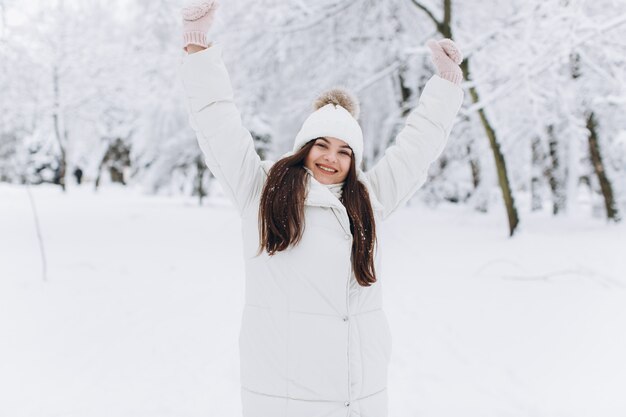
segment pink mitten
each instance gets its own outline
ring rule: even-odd
[[[449,39],[444,39],[437,41],[432,39],[427,42],[427,46],[431,49],[432,56],[432,60],[437,69],[438,76],[459,85],[463,78],[463,74],[461,69],[459,66],[463,59],[461,52],[453,41]]]
[[[206,34],[213,22],[216,10],[219,6],[217,0],[204,0],[183,8],[181,11],[183,22],[183,49],[187,52],[187,46],[193,44],[207,47],[207,41]]]

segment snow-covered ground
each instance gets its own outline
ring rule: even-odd
[[[226,201],[213,199],[200,208],[195,200],[182,197],[145,196],[136,191],[111,187],[94,194],[89,188],[71,188],[67,194],[48,186],[31,188],[39,213],[47,257],[47,282],[42,282],[42,266],[27,189],[0,183],[0,417],[235,417],[240,415],[237,342],[243,297],[243,270],[238,216]],[[513,239],[508,238],[505,215],[495,209],[486,215],[451,205],[429,208],[416,205],[402,209],[381,227],[385,304],[393,336],[393,354],[390,372],[390,417],[626,417],[626,224],[610,225],[585,213],[556,219],[545,213],[522,212],[522,229]]]

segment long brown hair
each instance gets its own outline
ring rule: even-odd
[[[261,195],[259,211],[259,227],[260,243],[258,254],[265,250],[270,256],[300,242],[304,231],[305,223],[304,208],[309,174],[304,170],[304,162],[316,140],[311,140],[293,155],[285,157],[276,162],[270,170]],[[361,286],[367,287],[376,281],[374,258],[374,251],[376,243],[375,221],[368,191],[358,179],[354,156],[352,156],[349,170],[343,186],[341,201],[345,206],[350,222],[350,227],[353,237],[351,262],[356,279]]]

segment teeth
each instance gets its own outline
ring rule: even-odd
[[[323,167],[323,166],[318,165],[319,168],[328,172],[336,172],[336,170],[331,169]]]

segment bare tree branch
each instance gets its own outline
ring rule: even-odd
[[[553,52],[549,52],[537,58],[534,62],[526,67],[533,69],[522,76],[519,74],[512,74],[512,79],[492,92],[485,98],[478,102],[460,111],[460,115],[467,116],[472,113],[481,109],[503,97],[505,97],[516,90],[526,77],[530,78],[535,77],[547,70],[562,58],[562,56],[570,53],[570,50],[580,46],[597,36],[607,34],[605,33],[626,23],[626,15],[621,15],[609,21],[604,25],[593,30],[587,35],[580,38],[571,45],[570,49],[566,50],[560,50],[561,45],[554,45]],[[550,59],[545,58],[550,55]]]
[[[443,24],[444,23],[440,22],[428,8],[417,1],[415,0],[411,0],[414,5],[428,15],[428,17],[432,20],[439,30],[442,28]]]
[[[270,29],[270,32],[277,33],[289,33],[293,32],[306,30],[311,28],[321,23],[322,22],[331,18],[343,11],[344,11],[358,2],[349,0],[342,3],[340,3],[333,8],[329,9],[312,20],[303,24],[298,24],[282,26],[276,28]]]
[[[47,264],[45,252],[45,246],[42,234],[38,215],[34,199],[32,195],[29,182],[26,183],[26,188],[30,203],[33,214],[34,222],[36,230],[40,252],[41,259],[42,263],[42,278],[43,282],[47,282]]]
[[[377,72],[367,79],[362,82],[354,89],[356,93],[360,93],[360,92],[373,84],[398,70],[403,63],[399,60],[395,60],[391,64]]]

